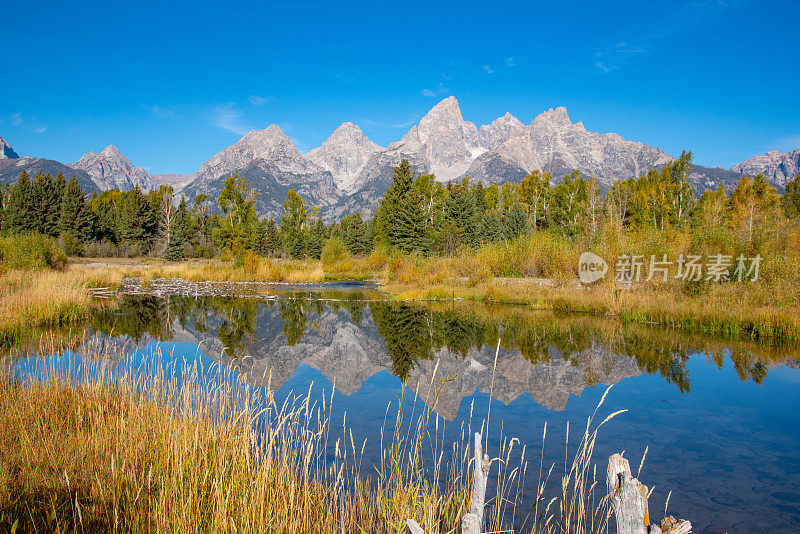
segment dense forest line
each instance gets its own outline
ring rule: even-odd
[[[487,243],[513,239],[525,233],[546,230],[593,242],[609,230],[652,228],[658,230],[679,229],[725,241],[736,241],[742,250],[757,251],[795,226],[800,212],[800,175],[788,184],[783,196],[761,176],[743,178],[730,195],[721,187],[695,198],[687,177],[692,153],[684,153],[678,160],[636,178],[620,181],[604,192],[598,183],[574,171],[556,185],[549,173],[535,170],[518,183],[484,185],[464,180],[442,184],[432,175],[414,175],[407,160],[394,169],[393,180],[372,218],[366,222],[358,211],[327,225],[296,191],[290,190],[280,219],[258,218],[254,205],[258,192],[239,175],[230,176],[216,202],[201,193],[190,204],[184,196],[176,200],[171,187],[161,186],[158,190],[104,191],[87,197],[74,177],[68,182],[63,175],[38,174],[31,179],[24,170],[16,184],[4,187],[0,196],[3,235],[14,235],[35,232],[59,239],[61,247],[70,256],[160,256],[174,261],[187,257],[210,257],[228,251],[236,255],[246,250],[267,257],[320,258],[326,245],[332,253],[368,254],[376,245],[427,255],[447,255]]]

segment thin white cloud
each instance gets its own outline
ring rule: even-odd
[[[175,116],[174,111],[157,105],[151,105],[143,104],[142,108],[150,112],[154,116],[158,118],[170,118]]]
[[[605,73],[609,73],[612,69],[616,67],[610,67],[606,66],[603,62],[598,61],[595,63],[595,67]]]
[[[261,106],[274,100],[270,97],[258,95],[251,95],[248,100],[253,105],[257,106]]]
[[[350,84],[359,83],[359,79],[356,76],[343,74],[341,73],[336,73],[336,77],[339,82],[343,84]]]
[[[25,117],[19,112],[15,112],[8,116],[12,126],[18,126],[26,130],[39,134],[47,130],[47,127],[40,122],[36,117]]]
[[[303,154],[307,153],[310,150],[305,143],[301,142],[299,138],[295,137],[290,137],[290,139],[295,146],[298,150],[300,152]]]
[[[664,3],[663,13],[658,17],[640,25],[631,26],[626,30],[636,43],[623,41],[595,53],[595,68],[603,72],[608,72],[620,66],[628,59],[645,53],[650,49],[659,46],[659,42],[677,37],[681,38],[689,32],[698,31],[727,12],[732,10],[741,8],[749,4],[751,0],[684,0],[684,1]]]
[[[771,148],[774,148],[782,152],[788,152],[792,150],[800,148],[800,134],[796,134],[777,140]]]
[[[626,42],[620,42],[610,48],[605,50],[595,52],[594,56],[597,58],[594,66],[599,70],[606,73],[618,68],[619,64],[628,58],[646,53],[645,47],[638,45],[633,45]]]
[[[423,89],[422,92],[423,95],[429,97],[435,97],[443,95],[449,93],[449,89],[445,87],[441,81],[435,88],[431,89]]]
[[[511,57],[506,58],[505,62],[506,66],[510,68],[515,66],[515,60],[514,56],[509,56]]]
[[[244,122],[241,112],[235,108],[232,102],[224,105],[214,108],[212,115],[212,124],[222,129],[238,135],[243,135],[253,129]]]
[[[494,72],[494,70],[488,65],[483,65],[483,70],[488,74],[493,74]]]

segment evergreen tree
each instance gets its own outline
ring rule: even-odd
[[[32,208],[33,219],[34,228],[39,232],[54,237],[58,235],[58,222],[52,213],[58,210],[53,208],[61,205],[56,202],[56,193],[52,178],[50,174],[38,173],[32,184],[31,198],[33,203]]]
[[[376,225],[375,230],[377,239],[382,240],[393,246],[398,246],[397,240],[403,237],[402,232],[397,225],[397,219],[400,206],[406,199],[413,185],[415,178],[409,162],[403,159],[399,165],[394,169],[392,182],[382,199],[375,215]]]
[[[791,181],[787,183],[785,189],[785,194],[782,199],[782,203],[786,214],[789,218],[795,218],[800,217],[800,174]]]
[[[58,229],[60,233],[67,233],[81,243],[87,243],[93,238],[93,214],[87,205],[84,198],[84,194],[76,178],[74,176],[67,184],[64,190],[59,211],[59,218]]]
[[[365,232],[365,227],[360,212],[356,211],[342,219],[340,228],[342,240],[343,240],[351,254],[358,254],[363,252],[364,248]]]
[[[484,243],[488,243],[498,241],[504,239],[505,235],[502,219],[496,211],[492,210],[487,213],[481,220],[480,231],[481,241]]]
[[[449,228],[455,229],[461,243],[474,248],[479,244],[480,239],[478,214],[475,204],[476,195],[471,191],[468,180],[464,179],[461,183],[456,185],[448,184],[450,193],[445,203],[445,222],[450,223]]]
[[[269,219],[266,224],[264,243],[264,254],[271,257],[277,257],[281,255],[282,249],[279,231],[274,219],[270,218]]]
[[[392,239],[394,244],[404,251],[411,252],[424,252],[428,250],[428,244],[426,239],[425,224],[425,217],[420,205],[421,200],[416,192],[410,191],[397,206],[396,217],[392,224],[393,234]]]
[[[17,182],[11,189],[5,210],[3,224],[3,229],[5,233],[21,233],[34,230],[36,227],[36,217],[32,186],[28,174],[23,170]]]
[[[186,256],[187,250],[190,244],[191,234],[191,225],[190,216],[186,202],[185,197],[182,196],[177,210],[173,208],[174,216],[170,217],[170,222],[171,228],[168,233],[169,237],[169,241],[166,249],[163,256],[170,261],[177,261],[181,260]]]
[[[325,226],[321,219],[318,219],[314,225],[310,230],[306,246],[306,251],[309,256],[314,259],[320,259],[325,239]]]
[[[523,207],[519,203],[515,203],[505,214],[505,234],[507,239],[511,240],[521,235],[527,231],[527,216]]]
[[[116,234],[119,244],[125,246],[128,253],[134,255],[146,253],[156,232],[158,220],[158,211],[161,201],[157,196],[144,195],[138,187],[132,190],[120,193],[116,198],[115,204],[117,213],[115,218]]]

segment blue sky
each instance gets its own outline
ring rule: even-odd
[[[343,120],[358,123],[371,139],[384,146],[400,137],[437,102],[452,93],[459,100],[464,118],[481,125],[509,111],[525,123],[549,107],[566,106],[573,121],[582,120],[589,131],[612,132],[659,147],[673,155],[690,148],[697,164],[727,166],[772,148],[784,150],[800,147],[800,41],[797,36],[800,2],[689,1],[641,2],[369,2],[280,3],[134,2],[11,2],[4,5],[0,22],[0,136],[8,140],[18,153],[72,162],[86,152],[113,144],[149,172],[193,172],[213,154],[236,141],[245,131],[278,123],[303,152],[320,144]]]

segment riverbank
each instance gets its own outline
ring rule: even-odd
[[[384,291],[399,300],[450,300],[457,299],[518,305],[564,313],[588,314],[643,325],[657,325],[732,339],[754,339],[785,343],[800,343],[800,282],[797,278],[774,276],[752,283],[672,282],[617,285],[613,279],[587,287],[580,284],[575,273],[558,271],[556,276],[545,278],[517,277],[496,277],[472,258],[460,257],[424,258],[413,256],[372,256],[352,258],[330,264],[311,260],[274,260],[259,258],[237,265],[235,261],[201,260],[173,263],[156,260],[87,260],[74,262],[70,268],[88,278],[99,270],[114,280],[128,276],[140,278],[144,283],[157,278],[181,278],[191,281],[254,281],[300,283],[315,283],[338,280],[372,280]]]
[[[149,258],[74,259],[62,270],[7,270],[0,274],[0,344],[7,346],[30,340],[41,330],[67,330],[84,325],[98,307],[113,306],[113,300],[93,298],[104,291],[91,288],[117,289],[126,277],[137,278],[143,286],[158,278],[179,278],[193,282],[208,281],[306,283],[347,280],[369,280],[394,299],[447,301],[456,299],[517,305],[567,314],[584,314],[644,325],[656,325],[731,339],[755,339],[779,343],[800,343],[800,280],[795,272],[793,276],[770,273],[755,283],[668,282],[619,285],[612,279],[586,287],[578,282],[576,273],[568,269],[566,258],[557,257],[560,267],[540,268],[549,277],[494,276],[497,266],[488,259],[473,255],[431,258],[374,253],[365,257],[348,257],[337,261],[268,259],[250,255],[236,260],[213,259],[172,262]]]
[[[37,339],[42,330],[58,330],[67,335],[71,329],[81,330],[96,310],[114,305],[112,300],[93,298],[89,293],[90,288],[119,286],[123,277],[117,271],[90,270],[68,267],[65,270],[25,270],[13,269],[0,273],[0,346],[8,346]]]

